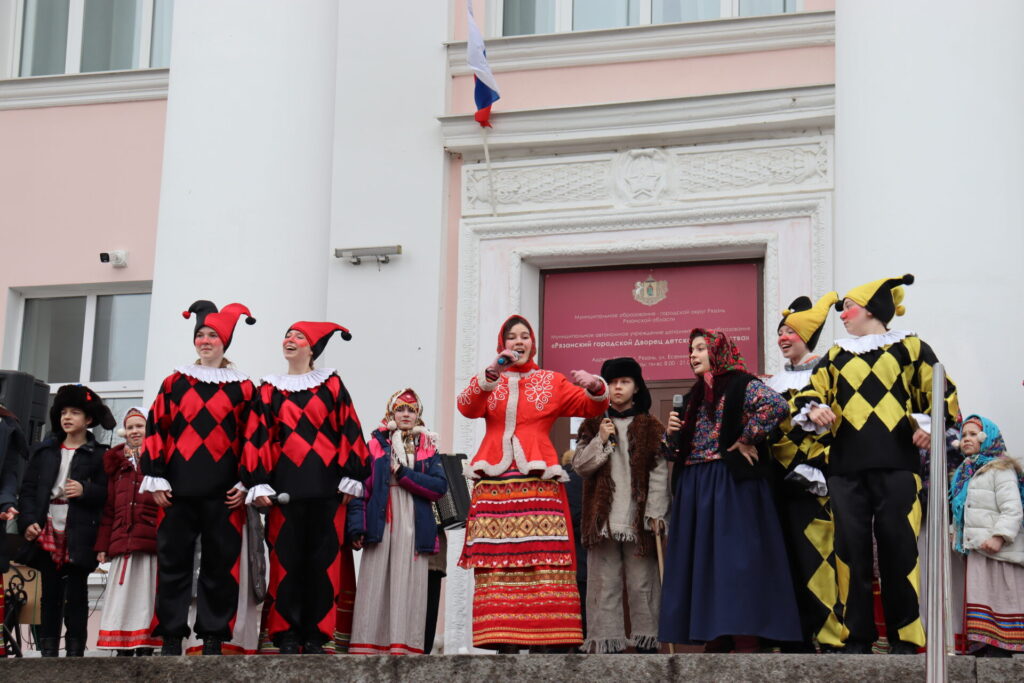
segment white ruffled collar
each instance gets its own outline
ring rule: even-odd
[[[838,339],[834,343],[844,350],[854,354],[860,354],[869,352],[898,342],[909,336],[916,336],[914,332],[906,330],[890,330],[882,334],[873,334],[850,338]]]
[[[211,368],[206,366],[195,364],[191,364],[175,368],[175,371],[196,379],[202,382],[220,384],[220,383],[239,382],[249,379],[246,375],[231,367],[221,368]]]
[[[337,371],[332,368],[323,368],[313,370],[304,374],[296,375],[287,374],[283,375],[267,375],[262,378],[262,382],[267,383],[283,391],[295,392],[310,389],[320,385]]]
[[[813,369],[818,359],[816,358],[812,361],[796,367],[787,364],[786,369],[782,372],[763,380],[768,387],[780,394],[790,390],[800,390],[804,388],[809,384]]]

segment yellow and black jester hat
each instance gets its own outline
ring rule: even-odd
[[[800,296],[791,303],[788,309],[781,312],[782,318],[778,326],[779,329],[785,324],[794,330],[807,346],[809,350],[814,350],[817,343],[831,307],[839,301],[838,292],[832,291],[824,295],[813,306],[808,296]]]
[[[836,303],[836,310],[842,311],[842,300],[849,299],[861,306],[886,325],[891,321],[894,316],[902,316],[905,312],[905,308],[902,304],[905,294],[904,285],[911,285],[916,280],[912,274],[906,274],[901,277],[880,279],[857,287],[849,291],[844,298]]]

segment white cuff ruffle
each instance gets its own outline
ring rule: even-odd
[[[821,405],[819,402],[813,402],[804,406],[799,413],[792,418],[793,424],[801,427],[804,431],[813,432],[817,435],[821,435],[825,433],[830,429],[826,426],[821,426],[817,425],[810,419],[809,414],[811,410]]]
[[[362,483],[356,480],[344,476],[339,483],[338,490],[340,493],[347,494],[357,497],[364,497],[364,488]]]
[[[793,470],[815,485],[808,488],[808,491],[816,496],[823,497],[828,495],[828,491],[824,475],[820,470],[809,465],[805,464],[798,464]]]
[[[912,416],[920,429],[931,435],[931,418],[929,415],[921,413],[913,413]]]
[[[166,491],[171,491],[172,489],[168,481],[164,478],[160,477],[144,476],[140,486],[139,493]]]
[[[272,496],[276,495],[276,491],[268,484],[259,484],[250,489],[246,497],[245,502],[248,505],[252,505],[257,497],[264,496]]]

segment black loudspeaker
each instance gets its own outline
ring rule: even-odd
[[[48,414],[49,385],[27,373],[16,371],[0,370],[0,403],[17,416],[27,440],[30,446],[42,439],[43,434],[48,424]]]

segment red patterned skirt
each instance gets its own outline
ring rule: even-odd
[[[491,647],[501,644],[516,644],[528,646],[581,644],[582,640],[579,593],[576,584],[574,544],[565,489],[563,484],[511,472],[500,478],[483,480],[475,486],[467,523],[465,544],[459,561],[461,567],[474,569],[475,587],[473,605],[473,640],[476,647]]]

